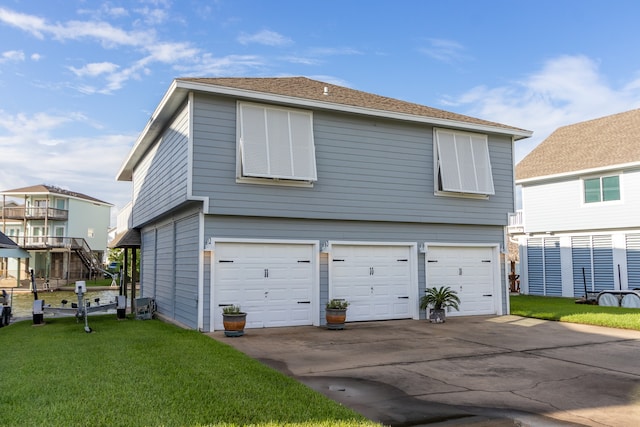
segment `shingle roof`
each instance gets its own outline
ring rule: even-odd
[[[179,78],[175,80],[221,86],[306,99],[331,103],[413,115],[448,120],[527,132],[522,129],[430,107],[348,88],[303,77],[279,77],[275,78]]]
[[[640,161],[640,109],[629,111],[558,128],[521,161],[516,167],[516,180],[520,180],[630,163]]]
[[[1,232],[0,233],[0,248],[17,248],[18,246],[16,243],[7,236]]]
[[[100,203],[105,204],[110,204],[108,203],[87,195],[44,184],[3,191],[0,194],[15,196],[19,196],[27,194],[57,194]]]

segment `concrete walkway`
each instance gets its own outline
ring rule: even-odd
[[[516,316],[449,317],[444,325],[412,320],[351,323],[343,331],[331,331],[317,327],[295,327],[247,330],[242,338],[226,338],[223,332],[214,332],[209,335],[284,373],[373,420],[392,426],[445,425],[490,426],[556,426],[573,425],[630,427],[640,425],[640,332],[521,318]]]

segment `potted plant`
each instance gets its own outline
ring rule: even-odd
[[[426,289],[426,294],[420,298],[420,309],[425,309],[430,308],[429,319],[431,323],[445,323],[445,309],[452,308],[459,310],[460,299],[459,298],[456,291],[451,289],[449,286],[441,286],[440,288],[434,287]]]
[[[332,299],[327,302],[326,307],[326,318],[327,328],[331,330],[339,330],[344,329],[347,308],[349,304],[346,300],[342,299]]]
[[[246,313],[242,312],[239,305],[229,305],[223,307],[223,323],[225,330],[225,336],[230,337],[238,337],[244,335],[244,329],[246,322]]]

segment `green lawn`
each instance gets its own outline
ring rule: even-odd
[[[603,307],[596,305],[576,304],[574,298],[547,297],[525,295],[510,296],[511,314],[541,319],[594,325],[618,328],[640,330],[640,309],[635,308]]]
[[[0,329],[0,356],[2,371],[0,386],[0,426],[228,426],[243,425],[266,426],[378,426],[354,412],[224,344],[195,331],[181,329],[157,320],[116,320],[115,315],[89,316],[89,324],[94,332],[84,333],[84,322],[77,323],[75,318],[46,319],[45,325],[34,326],[31,321],[22,321]]]

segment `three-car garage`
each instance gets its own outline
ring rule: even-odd
[[[311,325],[321,325],[322,304],[332,298],[348,300],[347,321],[360,321],[402,319],[420,319],[418,308],[420,274],[424,279],[425,287],[446,285],[457,291],[461,300],[460,311],[451,315],[501,314],[500,275],[497,246],[419,245],[415,242],[364,242],[342,241],[261,241],[221,239],[214,242],[211,259],[211,322],[214,330],[222,329],[222,308],[228,305],[239,305],[247,314],[247,328]],[[424,256],[424,271],[420,271],[418,259]]]

